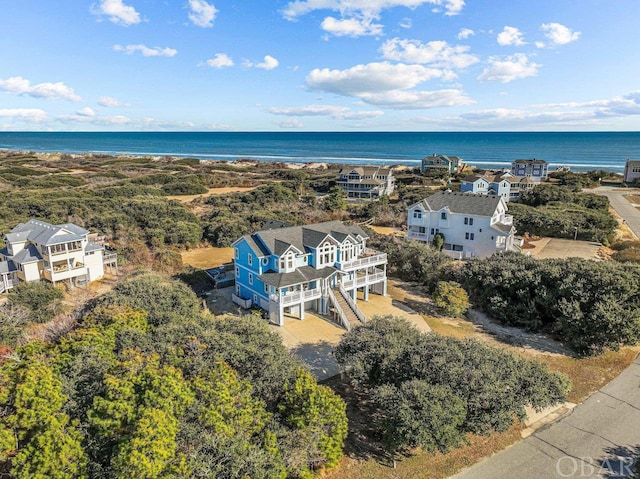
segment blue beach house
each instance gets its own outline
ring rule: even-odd
[[[243,236],[233,243],[236,282],[233,301],[245,307],[256,306],[268,312],[270,322],[283,326],[285,314],[304,320],[305,310],[313,310],[323,315],[334,315],[339,322],[349,330],[354,316],[359,320],[365,320],[356,303],[359,290],[365,302],[371,292],[385,295],[387,284],[386,271],[387,255],[366,247],[367,235],[358,225],[346,225],[339,220],[302,226],[285,226],[275,223],[260,231]]]

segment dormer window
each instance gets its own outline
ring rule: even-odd
[[[447,218],[447,213],[445,212],[441,212],[441,216],[440,216],[442,220],[446,220]]]
[[[319,249],[319,257],[318,266],[331,265],[336,262],[336,246],[327,241]]]
[[[294,270],[294,258],[295,260],[294,253],[290,252],[280,258],[280,261],[279,268],[281,272],[290,272]]]
[[[413,218],[418,219],[422,219],[422,211],[418,209],[415,209],[413,213]]]

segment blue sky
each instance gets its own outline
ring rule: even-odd
[[[298,0],[294,1],[150,0],[0,0],[0,130],[83,131],[193,130],[202,131],[545,131],[640,130],[640,10],[636,0]]]

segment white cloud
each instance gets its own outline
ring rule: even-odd
[[[203,0],[189,0],[189,7],[191,11],[188,16],[192,23],[197,26],[205,28],[214,26],[212,25],[218,11],[213,4],[210,4]]]
[[[102,0],[98,6],[92,5],[90,12],[96,15],[103,15],[108,16],[111,22],[122,25],[127,26],[140,23],[140,15],[132,6],[123,4],[123,0]]]
[[[577,40],[581,34],[580,32],[576,32],[561,24],[557,23],[550,23],[548,24],[541,24],[541,30],[545,33],[545,37],[549,39],[551,47],[559,45],[564,45]],[[537,42],[541,45],[536,44],[541,48],[545,45],[541,42]]]
[[[477,56],[468,53],[469,46],[451,46],[445,41],[432,41],[424,44],[417,40],[403,40],[395,38],[385,42],[380,49],[385,59],[408,63],[431,64],[432,66],[446,68],[461,69],[478,62],[479,60]]]
[[[471,29],[467,28],[464,28],[460,30],[460,31],[457,35],[458,40],[459,39],[466,39],[470,37],[471,36],[475,35],[475,31]]]
[[[113,49],[116,51],[122,52],[126,54],[131,55],[136,52],[140,52],[143,56],[148,57],[172,57],[177,54],[177,50],[172,48],[148,47],[142,44],[137,44],[133,45],[128,45],[124,46],[120,45],[114,45]]]
[[[474,101],[460,90],[454,89],[449,89],[434,91],[417,91],[412,89],[420,84],[433,79],[448,79],[450,75],[447,71],[425,67],[421,65],[393,64],[386,62],[354,66],[346,70],[314,69],[306,78],[306,86],[312,90],[323,91],[340,95],[359,98],[365,103],[385,108],[398,109],[419,109],[470,104]]]
[[[63,82],[51,83],[49,82],[32,85],[30,81],[21,77],[12,77],[5,80],[0,80],[0,91],[4,91],[11,94],[29,96],[36,98],[51,99],[60,99],[75,102],[81,101],[81,98],[75,94],[73,89],[67,86]]]
[[[434,12],[444,8],[444,14],[448,16],[460,14],[465,4],[465,0],[296,0],[288,3],[281,13],[287,20],[294,21],[299,17],[317,10],[328,10],[340,13],[341,18],[326,17],[322,23],[322,28],[329,33],[339,36],[382,35],[383,25],[372,22],[379,20],[381,11],[398,7],[404,7],[414,9],[426,4],[437,6]],[[402,27],[407,28],[412,25],[403,20]]]
[[[95,114],[94,110],[89,107],[85,107],[77,111],[76,114],[80,116],[87,117],[93,117],[96,115]]]
[[[290,118],[288,119],[276,121],[273,123],[275,124],[281,128],[288,129],[299,129],[304,127],[304,126],[298,119],[294,118]]]
[[[523,35],[518,28],[513,27],[509,26],[505,26],[502,32],[498,34],[497,39],[498,44],[502,46],[521,46],[526,44],[523,39]]]
[[[529,59],[525,54],[519,53],[502,59],[498,57],[489,57],[490,66],[486,68],[478,78],[479,81],[499,81],[505,83],[515,80],[529,77],[537,75],[538,69],[541,65],[529,61]]]
[[[379,18],[375,17],[359,18],[355,17],[342,19],[337,19],[333,17],[326,17],[321,24],[322,29],[335,36],[348,36],[352,37],[381,35],[383,31],[383,24],[372,23]]]
[[[313,69],[306,78],[306,84],[311,90],[323,91],[348,96],[358,96],[373,92],[380,92],[412,88],[421,83],[436,78],[444,76],[442,71],[418,65],[392,64],[388,62],[382,62],[355,66],[345,70]]]
[[[263,60],[263,62],[257,63],[246,60],[243,61],[242,66],[246,68],[258,68],[266,70],[271,70],[277,68],[279,65],[279,61],[275,58],[269,55],[266,55]]]
[[[125,103],[116,98],[108,96],[103,96],[98,99],[98,103],[100,106],[107,107],[128,107],[132,105]]]
[[[14,121],[21,121],[34,122],[38,123],[43,122],[47,120],[47,114],[44,110],[40,109],[18,108],[12,109],[0,109],[0,118],[7,118]]]
[[[206,60],[205,64],[210,67],[215,68],[222,69],[220,68],[230,67],[234,66],[234,62],[229,56],[224,53],[218,53],[214,55],[214,58]]]
[[[570,102],[564,103],[535,105],[536,108],[548,110],[551,109],[583,109],[592,110],[595,116],[600,117],[608,117],[631,116],[640,115],[640,90],[633,91],[625,95],[603,100],[595,100],[584,102]]]
[[[267,108],[267,111],[275,115],[292,116],[328,116],[335,119],[349,119],[347,120],[373,118],[383,115],[383,111],[352,111],[349,107],[328,105],[309,105],[300,107],[273,107]]]
[[[409,29],[412,27],[413,23],[412,24],[412,19],[408,17],[406,17],[402,19],[402,20],[399,24],[400,27],[405,29]]]
[[[361,95],[360,98],[367,103],[385,108],[405,110],[412,109],[426,109],[442,107],[449,107],[472,104],[476,102],[466,95],[463,91],[456,89],[443,89],[445,90],[427,91],[394,91],[378,93],[369,93]]]

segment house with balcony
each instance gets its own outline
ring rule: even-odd
[[[502,197],[506,202],[513,201],[517,201],[520,197],[521,192],[527,191],[535,187],[539,183],[528,177],[516,177],[508,172],[502,172],[484,171],[465,177],[461,182],[460,191],[478,194],[494,195]]]
[[[0,294],[22,282],[46,280],[52,283],[66,282],[71,286],[83,286],[90,282],[103,277],[105,268],[115,268],[117,264],[115,254],[105,254],[104,247],[90,240],[90,231],[70,223],[55,225],[33,219],[17,226],[3,237],[7,247],[0,249]]]
[[[548,179],[548,161],[533,158],[535,159],[520,159],[512,161],[511,174],[516,177],[527,177],[534,181],[539,182]]]
[[[395,180],[391,168],[370,166],[365,167],[345,168],[340,170],[337,185],[346,192],[348,198],[356,198],[377,199],[384,195],[391,195],[395,188]]]
[[[408,227],[407,238],[432,243],[435,236],[440,233],[444,239],[443,251],[455,259],[485,258],[497,252],[512,251],[520,251],[515,238],[515,230],[512,216],[507,214],[507,204],[503,198],[495,195],[479,194],[445,191],[440,191],[409,207],[408,214]]]
[[[460,157],[449,155],[443,155],[433,154],[433,155],[423,158],[421,164],[421,171],[424,175],[430,172],[443,172],[450,175],[462,170],[464,167],[464,162]]]
[[[387,258],[386,254],[368,248],[366,244],[368,236],[358,225],[346,225],[339,220],[302,226],[278,227],[259,231],[243,236],[234,242],[235,283],[234,302],[245,307],[255,306],[268,312],[269,321],[282,327],[286,315],[304,319],[305,311],[312,310],[323,315],[331,315],[348,330],[355,321],[365,322],[365,318],[357,307],[358,295],[360,291],[363,300],[368,300],[370,293],[385,295],[387,286],[386,270]]]
[[[632,183],[636,180],[640,178],[640,160],[635,160],[627,159],[625,163],[624,174],[624,183]]]

